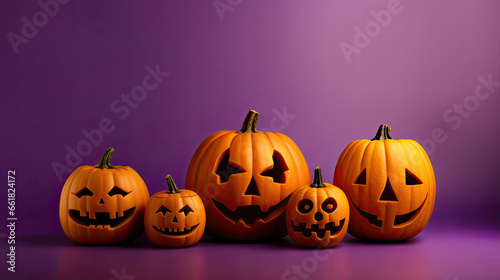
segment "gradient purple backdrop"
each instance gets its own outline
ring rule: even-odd
[[[321,165],[326,181],[332,182],[333,171],[340,153],[353,140],[373,137],[379,124],[390,124],[394,138],[429,139],[435,128],[442,128],[447,136],[446,142],[437,144],[430,157],[436,173],[437,189],[436,207],[430,224],[449,223],[493,226],[499,223],[500,171],[500,87],[496,87],[456,129],[442,115],[474,94],[480,76],[500,82],[500,2],[496,1],[401,1],[399,14],[393,14],[389,23],[348,61],[339,46],[342,42],[354,45],[355,27],[364,28],[373,18],[369,11],[386,9],[388,1],[245,1],[219,17],[211,1],[150,1],[146,4],[124,1],[86,2],[72,1],[60,8],[27,44],[20,44],[17,55],[7,36],[10,31],[21,35],[24,15],[31,21],[34,14],[41,9],[35,1],[7,1],[2,3],[0,52],[2,56],[1,95],[1,173],[13,168],[17,171],[18,234],[29,233],[62,234],[58,218],[58,202],[64,180],[60,182],[50,165],[55,161],[65,164],[66,146],[74,147],[85,138],[81,131],[95,129],[102,118],[110,118],[116,128],[82,160],[82,164],[95,164],[109,145],[116,149],[112,164],[130,165],[142,176],[152,194],[166,188],[164,178],[169,172],[182,187],[191,156],[202,140],[213,132],[225,129],[239,129],[246,112],[251,108],[261,113],[259,127],[282,132],[291,137],[302,150],[310,169]],[[123,121],[110,107],[114,100],[141,84],[148,65],[170,73]],[[285,108],[293,116],[287,123],[271,121]],[[2,191],[0,205],[5,201],[6,191]]]

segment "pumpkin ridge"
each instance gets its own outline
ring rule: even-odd
[[[204,197],[208,197],[208,195],[204,193],[203,188],[208,182],[207,178],[208,174],[204,174],[198,175],[198,171],[201,166],[204,165],[210,166],[210,160],[213,156],[219,145],[224,140],[228,137],[234,136],[231,141],[238,135],[230,132],[221,135],[214,140],[209,146],[206,150],[204,154],[199,156],[201,159],[198,168],[197,173],[193,173],[196,177],[193,188],[194,190],[198,190],[199,194],[203,195]],[[206,203],[211,203],[208,199]],[[200,182],[201,184],[203,186],[200,186]],[[211,171],[213,172],[213,168]]]
[[[435,190],[436,188],[435,177],[430,160],[427,154],[423,152],[423,149],[419,143],[413,140],[411,140],[407,143],[411,143],[418,151],[425,163],[426,169],[425,167],[427,178],[427,184],[429,184],[429,192],[431,196],[430,200],[435,201]],[[429,216],[426,216],[426,221],[429,221],[433,211],[434,205],[434,204],[429,205],[426,205],[426,209],[431,211],[429,211]]]
[[[63,229],[63,231],[67,231],[67,235],[72,239],[72,234],[70,230],[69,229],[69,219],[68,215],[63,215],[67,213],[63,213],[63,208],[69,209],[69,200],[65,202],[66,206],[67,207],[60,206],[59,213],[60,218]],[[63,191],[61,192],[60,201],[64,200],[65,198],[70,196],[72,194],[69,186],[72,186],[74,179],[80,174],[78,173],[72,172],[69,177],[63,186]],[[68,187],[69,188],[64,188],[65,187],[67,183]],[[63,218],[64,220],[64,224],[66,224],[66,226],[63,225]]]
[[[276,138],[276,141],[281,141],[284,148],[288,155],[287,157],[291,157],[293,160],[293,166],[286,160],[288,168],[289,177],[292,177],[295,173],[295,180],[299,186],[302,184],[300,180],[300,176],[299,172],[304,169],[303,163],[301,163],[301,158],[298,158],[292,150],[292,148],[288,142],[288,140],[292,140],[287,136],[280,133],[274,133],[273,138]],[[265,135],[269,138],[271,143],[273,142],[271,139],[270,135],[273,135],[266,131]],[[280,194],[280,199],[284,196],[283,187]],[[284,159],[283,153],[280,154]],[[306,167],[307,171],[309,169]],[[297,146],[297,150],[299,150],[298,148]],[[309,181],[309,177],[307,180]],[[294,170],[294,172],[291,171]],[[291,178],[288,179],[291,180]],[[273,147],[274,149],[274,144]]]
[[[189,174],[198,174],[200,166],[202,165],[204,157],[210,149],[214,149],[212,145],[220,139],[232,131],[221,131],[220,133],[216,132],[209,136],[202,144],[206,145],[200,145],[196,151],[193,157],[195,161],[191,167],[191,162],[186,176],[186,186],[189,190],[191,188],[196,191],[199,176],[193,176],[194,178],[187,179]],[[188,181],[192,181],[192,187]],[[210,139],[210,141],[207,140]]]
[[[347,154],[354,145],[356,141],[352,141],[354,142],[349,143],[349,145],[344,149],[339,157],[338,162],[344,162],[345,158]],[[341,170],[337,168],[335,168],[334,175],[334,185],[337,178],[338,179],[340,175],[339,174]]]
[[[234,130],[224,130],[213,133],[204,140],[199,146],[196,150],[188,167],[185,183],[188,189],[192,187],[194,189],[196,185],[196,178],[190,178],[189,174],[198,174],[199,167],[204,155],[209,147],[215,140],[224,135],[228,133],[235,132]]]
[[[290,173],[295,175],[297,184],[300,186],[302,184],[299,172],[302,170],[307,169],[308,171],[307,164],[307,162],[304,166],[302,160],[303,158],[305,162],[305,158],[303,156],[302,152],[299,150],[297,145],[295,144],[296,147],[291,147],[291,143],[288,142],[289,140],[293,142],[289,137],[283,134],[279,133],[275,133],[276,138],[281,140],[284,144],[284,146],[286,150],[293,160],[294,165],[294,170],[295,172],[290,171]],[[296,149],[302,156],[302,158],[296,156],[294,152],[292,152],[292,148],[296,148]],[[292,170],[291,166],[288,166],[291,171]],[[311,180],[307,177],[307,181]],[[306,174],[309,175],[309,170]]]
[[[400,141],[395,141],[395,143],[399,144],[404,152],[404,158],[406,159],[407,165],[408,166],[410,166],[414,171],[416,168],[416,167],[412,165],[408,154],[403,143],[408,140],[402,140]],[[413,203],[414,189],[415,188],[411,188],[410,201],[410,203],[409,208],[407,212],[409,212],[415,207],[411,204]],[[418,205],[417,206],[418,208]],[[406,228],[405,229],[406,231]]]
[[[368,148],[368,147],[372,142],[361,140],[357,140],[355,145],[350,149],[351,154],[349,154],[345,157],[349,156],[348,159],[346,166],[350,166],[355,159],[354,155],[361,154],[360,160],[360,165],[362,165],[365,155],[366,155]],[[351,178],[351,175],[354,170],[350,169],[347,169],[346,175],[346,178]],[[345,184],[349,187],[346,187],[346,191],[351,188],[354,182],[349,181]],[[357,188],[356,197],[357,201],[359,201],[360,192],[359,187]],[[359,173],[362,169],[362,166],[359,168],[360,171],[356,170],[356,173],[354,177],[356,177]],[[359,149],[363,151],[360,153]],[[370,161],[368,161],[368,164],[370,164]]]
[[[373,169],[376,164],[372,163],[374,162],[372,155],[379,145],[384,143],[385,141],[381,143],[377,141],[370,141],[368,145],[367,145],[363,154],[363,156],[367,155],[367,160],[368,164],[367,168]],[[363,220],[359,218],[359,227],[366,238],[367,234],[365,231],[365,227],[363,225]],[[372,206],[373,205],[369,202],[372,200],[368,199],[367,198],[368,209],[364,209],[371,212]],[[383,215],[378,213],[377,214],[377,219],[379,218],[383,219]],[[367,190],[368,194],[368,197],[372,196],[371,195],[370,190],[374,188],[372,188]],[[385,159],[385,146],[384,148],[384,161]],[[357,199],[359,204],[359,194],[358,192],[358,197]],[[368,153],[367,151],[370,146],[370,152]],[[384,229],[382,226],[381,230],[383,233]],[[367,176],[367,182],[370,178]],[[379,211],[379,213],[382,213],[382,211]],[[369,174],[367,171],[367,175],[368,175]],[[363,204],[365,203],[364,201]]]
[[[262,133],[258,135],[251,135],[251,143],[252,145],[251,149],[252,153],[252,158],[256,160],[254,149],[254,147],[259,147],[263,150],[267,148],[267,149],[271,150],[271,159],[274,154],[275,149],[272,143],[265,133]],[[259,171],[254,169],[256,169],[255,166],[256,161],[252,161],[252,179],[257,176],[260,176]],[[252,196],[251,201],[252,199],[252,205],[259,204],[259,202],[263,200],[264,197],[260,196],[258,197]],[[281,185],[280,187],[280,193],[279,197],[276,202],[271,198],[272,203],[268,201],[265,202],[274,205],[275,205],[281,202]],[[257,173],[254,177],[254,171],[257,171]],[[265,168],[258,168],[261,170],[265,170]],[[262,211],[261,205],[259,205],[260,210]],[[258,154],[263,154],[260,150]],[[271,166],[275,163],[272,161]]]
[[[294,160],[297,176],[297,182],[299,185],[303,183],[300,180],[301,180],[300,175],[304,175],[304,178],[301,179],[304,181],[304,185],[310,182],[310,176],[309,169],[307,163],[303,154],[296,143],[289,137],[286,135],[281,133],[277,133],[281,139],[283,139],[286,145],[290,151]],[[299,156],[296,155],[293,151],[294,149],[297,150]],[[298,171],[302,171],[303,174],[298,175]],[[306,170],[306,172],[303,171]]]

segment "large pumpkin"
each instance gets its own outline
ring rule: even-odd
[[[150,198],[146,207],[144,220],[146,233],[150,241],[158,246],[177,247],[186,247],[196,244],[201,238],[204,232],[206,221],[205,209],[199,196],[194,192],[190,190],[179,190],[172,178],[171,175],[167,175],[166,179],[169,190],[165,191],[161,191],[155,194]]]
[[[278,133],[257,131],[256,127],[259,114],[251,109],[247,116],[240,131],[228,130],[216,132],[210,136],[199,146],[192,159],[188,169],[186,180],[186,188],[196,191],[203,200],[207,213],[207,234],[227,238],[241,240],[251,240],[281,237],[287,235],[285,222],[286,206],[290,195],[297,187],[310,183],[309,171],[306,162],[300,150],[292,140],[284,134]]]
[[[64,184],[60,199],[59,216],[62,227],[66,235],[71,239],[79,243],[95,245],[104,244],[114,244],[135,239],[144,232],[143,221],[144,210],[149,196],[148,190],[143,180],[130,166],[111,166],[110,161],[114,149],[108,148],[97,165],[93,166],[81,166],[72,173]]]
[[[317,167],[315,170],[314,182],[310,185],[306,185],[299,188],[293,193],[289,201],[287,209],[287,227],[288,233],[292,241],[299,246],[311,248],[326,248],[335,246],[342,241],[347,231],[349,220],[349,203],[343,191],[334,185],[323,183],[321,168]]]
[[[435,195],[435,181],[433,169],[430,160],[422,147],[415,140],[395,140],[389,135],[390,127],[386,125],[381,125],[375,138],[371,140],[364,139],[355,141],[348,145],[339,158],[334,175],[334,184],[344,190],[348,197],[351,209],[351,217],[348,232],[358,238],[384,240],[403,240],[413,237],[423,230],[429,220],[434,207]]]

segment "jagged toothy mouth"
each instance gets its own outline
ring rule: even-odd
[[[292,228],[295,232],[299,232],[301,233],[306,237],[310,237],[312,236],[312,232],[315,232],[318,238],[323,238],[328,230],[330,234],[330,236],[335,235],[340,232],[340,231],[344,225],[345,221],[345,218],[340,221],[338,227],[337,225],[336,227],[334,222],[330,222],[325,224],[324,228],[319,228],[319,224],[312,224],[309,229],[308,227],[307,229],[307,223],[303,222],[299,223],[299,225],[295,225],[295,222],[291,220],[291,224]]]
[[[178,229],[165,227],[164,229],[160,228],[161,227],[153,226],[153,227],[156,231],[164,235],[171,236],[179,236],[188,234],[198,227],[199,225],[198,223],[197,225],[190,227],[192,228],[182,230]]]
[[[415,210],[405,214],[400,215],[396,215],[394,221],[393,225],[396,226],[400,226],[411,221],[413,218],[417,216],[417,215],[423,207],[427,199],[428,193],[420,206],[416,209]],[[349,196],[349,200],[350,199],[352,204],[358,212],[359,213],[368,220],[370,224],[372,224],[377,227],[382,227],[383,221],[378,219],[378,216],[374,214],[369,213],[363,210],[356,205],[352,199],[350,195]]]
[[[257,221],[261,220],[266,222],[272,218],[268,218],[272,213],[277,212],[281,212],[285,210],[287,203],[289,199],[290,195],[281,201],[277,204],[273,206],[269,207],[268,211],[262,211],[259,205],[255,205],[241,206],[236,207],[235,211],[232,211],[222,203],[215,200],[216,199],[211,198],[212,202],[221,213],[226,217],[232,220],[236,224],[241,219],[245,224],[249,224],[253,226]]]
[[[70,210],[69,213],[71,218],[80,225],[84,225],[88,227],[93,226],[96,228],[100,227],[104,228],[106,226],[113,228],[117,226],[123,222],[133,214],[135,210],[135,207],[133,207],[123,212],[123,216],[119,217],[117,212],[116,214],[116,218],[110,218],[110,212],[95,212],[95,219],[89,218],[89,212],[86,212],[88,216],[81,216],[79,210]]]

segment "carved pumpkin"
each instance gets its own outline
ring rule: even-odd
[[[346,196],[342,190],[331,184],[323,183],[321,168],[317,166],[315,173],[313,184],[303,186],[294,191],[288,203],[287,212],[287,229],[291,240],[299,246],[313,248],[325,248],[332,247],[340,243],[346,234],[349,221],[349,203]]]
[[[281,237],[286,235],[286,206],[290,195],[298,187],[310,182],[310,178],[307,164],[300,150],[290,138],[283,134],[279,133],[257,131],[256,127],[259,114],[252,109],[248,114],[240,131],[229,130],[216,132],[210,136],[199,146],[192,159],[188,169],[186,180],[186,188],[196,191],[203,201],[207,212],[207,234],[227,238],[241,240],[252,240]]]
[[[200,198],[195,192],[188,190],[179,190],[172,178],[169,174],[166,179],[169,190],[156,193],[150,199],[146,207],[144,220],[146,233],[150,241],[155,244],[160,246],[175,247],[186,247],[196,244],[201,238],[204,232],[206,221],[206,216],[204,206]]]
[[[334,184],[344,190],[348,197],[351,209],[351,221],[347,232],[359,238],[382,240],[403,240],[413,237],[423,230],[429,220],[434,207],[435,195],[435,181],[433,169],[430,160],[422,147],[415,140],[395,140],[389,135],[390,127],[386,125],[381,125],[375,138],[371,140],[364,139],[355,141],[348,145],[339,158],[334,175]]]
[[[64,184],[60,200],[59,216],[62,227],[66,235],[71,239],[79,243],[95,245],[104,244],[114,244],[135,239],[144,232],[143,223],[143,214],[149,195],[147,188],[143,180],[130,166],[111,166],[110,161],[114,148],[108,148],[97,165],[93,166],[81,166],[72,173]]]

